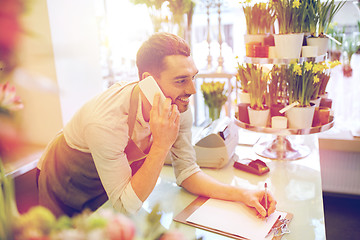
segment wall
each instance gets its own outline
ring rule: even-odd
[[[46,0],[35,0],[28,4],[28,10],[22,16],[22,23],[24,30],[20,39],[18,53],[19,63],[17,68],[12,75],[12,79],[17,88],[17,93],[21,97],[25,108],[18,112],[18,116],[23,136],[28,142],[36,144],[45,145],[49,140],[62,126],[62,121],[59,97],[58,93],[56,72],[49,25]]]
[[[102,85],[103,81],[101,76],[100,53],[98,29],[93,1],[85,0],[47,0],[51,33],[55,62],[57,82],[60,88],[60,99],[62,114],[62,120],[65,125],[72,116],[85,102],[96,94],[102,91]]]

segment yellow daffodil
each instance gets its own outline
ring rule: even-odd
[[[300,1],[298,0],[294,0],[293,4],[292,5],[293,8],[299,8],[300,4]]]
[[[305,69],[306,71],[310,71],[312,69],[313,65],[311,62],[305,62]]]
[[[319,82],[321,80],[316,76],[314,76],[314,84]]]
[[[294,71],[297,75],[301,76],[302,72],[302,70],[300,66],[301,65],[296,65],[298,64],[294,65]]]
[[[332,62],[329,62],[330,66],[330,68],[334,68],[335,66],[342,65],[340,64],[342,63],[337,60],[336,60]]]
[[[322,72],[324,68],[322,64],[314,64],[313,71],[313,73],[316,73],[314,74]]]

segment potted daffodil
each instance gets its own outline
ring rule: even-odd
[[[274,38],[275,40],[275,45],[278,58],[285,58],[292,59],[300,57],[301,49],[303,42],[304,35],[303,30],[303,26],[305,19],[306,15],[307,1],[293,0],[272,0],[271,3],[275,10],[275,14],[278,22],[279,30],[279,34],[275,34]]]
[[[318,46],[318,55],[323,55],[327,53],[329,43],[329,39],[327,35],[329,26],[333,19],[335,15],[344,5],[347,2],[345,1],[339,3],[335,3],[335,0],[330,0],[326,1],[316,0],[314,3],[314,7],[318,14],[314,14],[315,19],[313,19],[314,23],[313,27],[311,30],[311,36],[307,40],[307,46]],[[317,25],[314,24],[317,19]]]

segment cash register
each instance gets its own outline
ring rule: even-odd
[[[209,125],[208,125],[199,129],[193,133],[192,143],[196,152],[197,163],[201,167],[217,168],[221,168],[225,166],[233,157],[236,157],[235,150],[238,143],[239,137],[238,129],[233,120],[228,117],[224,117],[211,122]]]

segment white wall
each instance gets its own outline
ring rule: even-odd
[[[54,53],[57,80],[60,88],[60,98],[62,113],[62,118],[64,125],[68,122],[72,116],[85,102],[98,93],[102,91],[102,82],[100,62],[100,55],[99,38],[93,1],[85,0],[47,0],[52,41]]]

